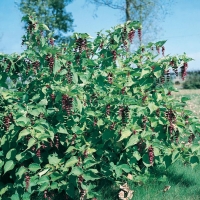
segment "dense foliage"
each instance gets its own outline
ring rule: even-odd
[[[27,35],[23,36],[23,42],[26,48],[23,53],[10,55],[0,54],[1,87],[0,106],[0,195],[2,199],[29,199],[37,193],[43,193],[44,198],[53,199],[56,193],[62,194],[64,199],[77,199],[76,194],[82,199],[98,198],[96,187],[98,180],[110,181],[116,184],[120,184],[126,182],[128,178],[137,183],[144,183],[151,175],[151,169],[156,166],[167,167],[178,159],[184,162],[189,162],[193,165],[198,164],[199,146],[195,137],[200,130],[200,126],[195,118],[191,118],[191,111],[184,109],[186,98],[182,98],[181,102],[172,98],[171,93],[174,88],[166,82],[170,79],[169,74],[171,68],[176,72],[179,66],[184,66],[181,74],[184,78],[189,59],[185,55],[173,57],[164,55],[164,41],[149,44],[145,47],[141,46],[136,52],[132,53],[128,51],[130,44],[138,32],[140,40],[142,34],[140,22],[129,22],[115,27],[107,32],[107,36],[100,32],[96,38],[91,40],[89,35],[76,33],[68,46],[55,46],[52,42],[52,34],[48,29],[46,25],[36,22],[33,16],[23,18],[28,27]],[[161,49],[163,55],[159,55]]]
[[[190,72],[189,72],[187,77],[185,81],[183,83],[183,88],[186,89],[200,89],[200,71],[192,71]]]

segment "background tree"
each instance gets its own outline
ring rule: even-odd
[[[66,6],[74,0],[45,0],[47,1],[41,0],[20,0],[22,1],[18,4],[20,11],[24,14],[29,14],[35,12],[40,22],[42,22],[46,24],[49,28],[50,29],[54,31],[54,38],[59,42],[66,42],[68,38],[67,38],[65,34],[73,30],[73,20],[72,15],[71,13],[66,11]]]
[[[111,7],[109,8],[120,10],[122,14],[122,20],[124,21],[128,21],[130,20],[135,21],[139,21],[142,23],[143,29],[143,42],[148,42],[154,40],[159,34],[161,30],[161,25],[160,27],[159,22],[163,21],[165,17],[168,13],[170,9],[170,5],[172,4],[173,0],[166,0],[162,1],[158,0],[86,0],[88,4],[89,3],[95,4],[97,7],[104,6]]]

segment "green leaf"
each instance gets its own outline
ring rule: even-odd
[[[68,133],[66,129],[63,125],[59,124],[57,131],[59,133],[68,134]]]
[[[37,104],[41,106],[46,106],[48,103],[49,102],[45,99],[43,99]]]
[[[69,173],[74,175],[76,176],[80,176],[79,175],[83,174],[83,169],[77,166],[75,167],[73,167],[72,171]]]
[[[70,146],[70,148],[69,146],[66,152],[66,153],[70,153],[71,152],[75,149],[77,149],[73,146]]]
[[[74,72],[72,76],[72,81],[76,84],[78,84],[78,77],[77,73]]]
[[[77,110],[81,113],[82,111],[82,104],[79,98],[75,98],[75,102]]]
[[[27,170],[24,166],[23,166],[19,168],[16,174],[16,177],[17,175],[20,180],[24,174]]]
[[[40,169],[41,169],[40,165],[36,163],[33,163],[29,165],[28,169],[33,172],[35,172],[39,170]]]
[[[17,141],[21,139],[25,136],[29,135],[30,134],[30,130],[26,129],[24,129],[19,133],[18,140]]]
[[[61,64],[58,59],[55,59],[53,70],[53,73],[56,74],[61,68]]]
[[[73,166],[78,162],[78,158],[75,156],[73,156],[68,160],[67,161],[65,164],[64,168],[68,168]]]
[[[95,165],[96,164],[98,163],[92,158],[86,158],[84,161],[83,165],[84,169],[90,168],[90,167]]]
[[[93,181],[101,178],[95,173],[99,172],[97,170],[95,171],[91,169],[87,171],[83,174],[83,178],[87,181]]]
[[[138,136],[139,135],[135,134],[131,136],[127,143],[125,147],[125,149],[138,143],[139,139],[138,140]]]
[[[128,164],[124,164],[117,166],[122,169],[124,172],[128,173],[132,171],[132,170]]]
[[[45,30],[50,31],[47,25],[43,24],[39,25],[42,26],[40,27],[44,29],[42,30]]]
[[[30,196],[31,194],[27,192],[25,192],[22,197],[23,200],[30,200]]]
[[[52,154],[48,156],[48,157],[49,164],[51,164],[55,166],[59,165],[57,164],[62,160],[60,159],[55,155],[57,154]]]
[[[200,145],[198,144],[193,144],[191,147],[192,153],[194,153],[194,152],[199,150],[200,149]]]
[[[196,156],[191,156],[190,159],[190,161],[192,168],[199,164],[199,158]]]
[[[151,114],[158,109],[158,105],[157,107],[154,102],[152,102],[148,104],[148,108],[150,109],[150,114]]]
[[[52,182],[53,180],[53,182],[58,180],[62,178],[63,178],[62,174],[58,173],[59,172],[55,172],[50,175],[51,179]]]
[[[44,169],[44,170],[38,173],[38,174],[40,177],[47,173],[49,170],[50,169]]]
[[[144,164],[146,167],[150,167],[151,165],[149,159],[149,155],[146,153],[145,153],[142,158],[142,160]]]
[[[10,197],[11,199],[12,200],[20,200],[19,194],[14,194]]]
[[[140,77],[141,78],[145,76],[145,75],[150,73],[150,69],[146,68],[147,69],[142,69],[142,71]]]
[[[156,66],[153,72],[156,77],[156,78],[160,78],[162,75],[162,68],[160,66]]]
[[[49,182],[44,182],[46,183],[41,184],[41,187],[39,189],[40,192],[44,192],[49,186]]]
[[[73,126],[71,130],[75,133],[78,134],[82,134],[83,132],[79,126],[75,125],[76,126]]]
[[[28,125],[29,123],[30,125],[30,119],[26,117],[22,116],[22,117],[16,119],[15,122],[17,126],[19,126],[23,127]]]
[[[15,158],[17,151],[16,149],[11,149],[11,151],[10,149],[6,155],[6,157],[9,161],[9,159],[12,160]]]
[[[15,163],[11,160],[10,160],[6,162],[4,166],[4,174],[9,171],[13,169],[15,165]]]
[[[172,163],[173,163],[179,158],[180,154],[180,152],[178,150],[174,150],[172,154],[172,158],[170,159],[172,159]]]
[[[119,140],[118,141],[118,142],[124,139],[129,137],[132,133],[129,129],[126,129],[121,132],[121,136]]]
[[[28,149],[34,145],[36,141],[34,138],[30,138],[28,142],[28,144],[27,149]]]
[[[8,185],[4,187],[0,184],[0,196],[1,196],[7,191],[8,191],[9,188]]]
[[[48,176],[43,176],[38,180],[37,184],[41,185],[47,183],[45,184],[49,184],[49,180]]]
[[[138,162],[141,158],[141,156],[139,152],[138,151],[134,151],[133,153],[133,157],[135,157]]]
[[[53,190],[54,190],[58,188],[58,183],[56,182],[52,182],[51,186],[49,187]]]
[[[185,96],[181,98],[181,102],[184,103],[188,101],[188,100],[192,100],[191,99],[188,95],[187,97]]]

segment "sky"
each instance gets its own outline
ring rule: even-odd
[[[190,57],[195,60],[189,63],[189,70],[200,70],[200,4],[200,0],[175,0],[175,3],[171,4],[170,14],[166,16],[165,21],[159,24],[162,28],[162,34],[157,40],[167,40],[165,45],[166,53],[171,55],[182,54],[185,52]],[[95,38],[97,32],[101,30],[106,30],[112,27],[122,23],[122,14],[120,11],[111,9],[106,7],[101,7],[96,10],[94,5],[86,5],[84,0],[74,0],[71,4],[66,7],[67,11],[72,13],[74,20],[74,32],[87,33]],[[23,25],[21,22],[22,15],[14,2],[18,2],[21,0],[0,0],[0,52],[6,53],[10,54],[15,52],[19,53],[23,50],[21,47],[21,37],[26,33],[23,29]]]

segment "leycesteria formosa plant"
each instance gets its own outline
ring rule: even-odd
[[[185,55],[177,56],[164,55],[164,41],[150,43],[146,46],[140,46],[136,52],[129,52],[130,45],[138,37],[141,41],[142,33],[141,23],[129,21],[124,24],[114,27],[105,34],[99,32],[96,38],[92,39],[88,34],[74,34],[69,44],[56,44],[47,26],[36,21],[35,16],[27,16],[22,19],[27,23],[27,34],[23,37],[24,53],[10,55],[0,54],[0,85],[1,89],[0,98],[0,195],[2,199],[31,199],[36,194],[43,194],[44,199],[54,199],[56,194],[62,195],[62,199],[98,199],[97,185],[99,180],[111,181],[118,185],[123,184],[127,181],[128,177],[132,177],[132,181],[141,183],[151,176],[151,169],[158,166],[168,167],[178,159],[196,166],[199,161],[199,153],[198,134],[200,130],[200,124],[190,111],[185,109],[187,97],[183,97],[181,101],[173,99],[171,92],[176,90],[169,83],[171,70],[177,74],[180,68],[183,80],[186,75],[187,64],[191,59]]]

